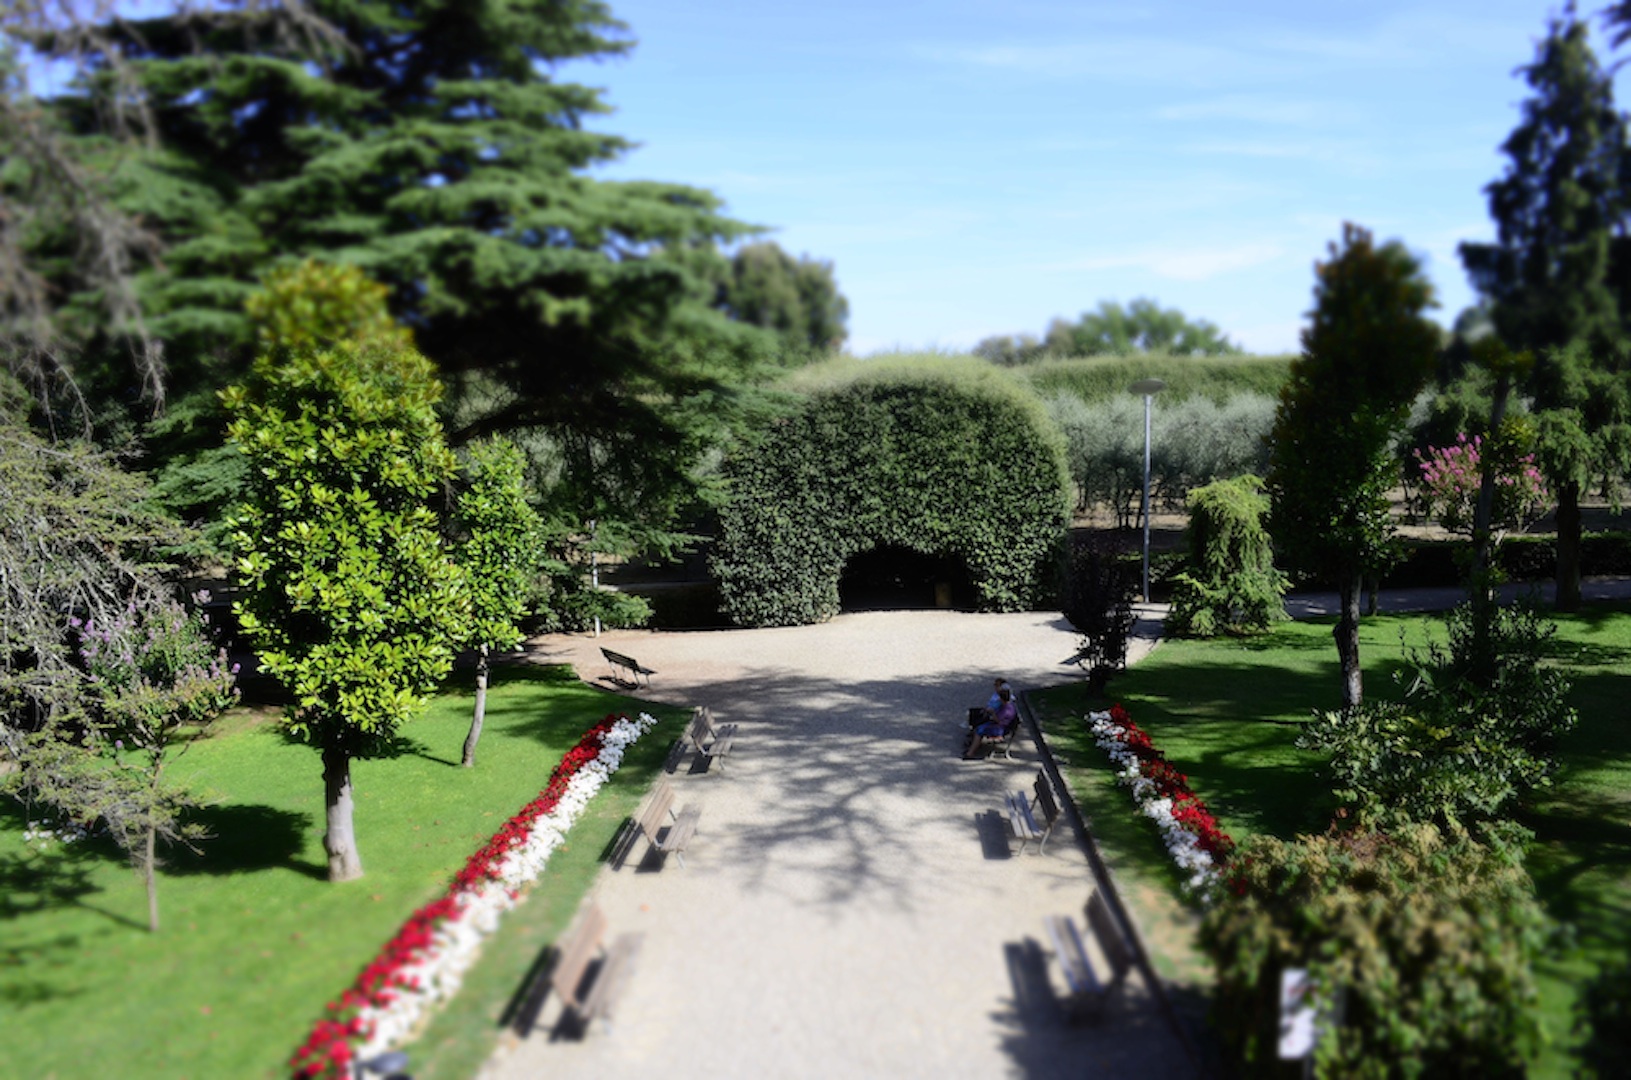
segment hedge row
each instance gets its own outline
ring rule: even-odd
[[[1418,541],[1408,546],[1405,559],[1384,577],[1382,585],[1392,588],[1431,587],[1459,584],[1464,575],[1457,562],[1458,553],[1467,551],[1466,541]],[[1548,536],[1521,536],[1506,539],[1497,550],[1496,564],[1510,581],[1548,581],[1556,576],[1555,538]],[[1631,576],[1631,533],[1587,533],[1582,539],[1582,575],[1587,576]]]
[[[814,388],[752,444],[729,457],[723,470],[730,489],[712,565],[724,615],[745,626],[792,625],[827,620],[839,610],[838,581],[847,559],[881,546],[961,559],[970,573],[980,610],[1013,611],[1049,604],[1055,599],[1055,566],[1068,521],[1069,483],[1062,441],[1039,402],[1008,375],[981,363],[939,358],[896,364],[873,361],[825,371]]]

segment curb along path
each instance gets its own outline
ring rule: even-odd
[[[1044,916],[1080,912],[1095,879],[1074,822],[1063,820],[1044,854],[1011,855],[1002,796],[1030,785],[1042,764],[1036,741],[1022,728],[1011,762],[963,762],[957,757],[965,708],[984,701],[993,675],[1004,674],[1021,692],[1081,677],[1061,662],[1076,650],[1076,634],[1057,614],[973,615],[936,610],[846,614],[819,626],[746,631],[613,632],[598,639],[556,636],[537,643],[535,660],[572,663],[591,682],[608,673],[599,646],[627,653],[657,672],[643,696],[677,705],[709,704],[717,720],[740,725],[726,768],[693,773],[689,754],[672,778],[679,806],[698,805],[702,819],[684,866],[645,862],[642,840],[622,870],[603,870],[591,890],[615,933],[643,932],[645,941],[610,1032],[593,1031],[582,1042],[549,1038],[558,1003],[528,1039],[502,1047],[482,1073],[483,1079],[649,1077],[656,1069],[674,1077],[971,1077],[1188,1076],[1195,1071],[1158,998],[1135,973],[1105,1025],[1067,1028],[1038,982]],[[1140,623],[1146,652],[1159,611]]]

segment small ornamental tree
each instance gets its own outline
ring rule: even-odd
[[[89,688],[88,741],[109,764],[104,770],[78,772],[78,779],[98,795],[97,815],[143,876],[148,898],[150,931],[159,930],[157,887],[157,840],[189,843],[204,836],[201,826],[181,821],[182,811],[195,804],[182,789],[164,785],[166,766],[235,702],[234,670],[229,670],[225,651],[211,644],[203,618],[166,598],[155,596],[106,622],[88,621],[79,625],[80,649]]]
[[[1240,1075],[1293,1078],[1310,1075],[1301,1062],[1277,1061],[1281,974],[1292,967],[1308,971],[1327,1027],[1317,1042],[1312,1073],[1319,1077],[1388,1078],[1447,1076],[1519,1077],[1541,1041],[1533,967],[1550,944],[1550,927],[1516,855],[1503,844],[1488,846],[1445,835],[1430,825],[1410,825],[1392,834],[1366,833],[1301,837],[1291,842],[1256,836],[1235,851],[1203,917],[1199,939],[1218,972],[1213,1008],[1217,1028]]]
[[[1409,406],[1432,372],[1438,348],[1439,329],[1424,313],[1433,304],[1432,289],[1415,258],[1397,240],[1378,247],[1367,230],[1346,224],[1341,245],[1331,244],[1329,261],[1316,265],[1315,309],[1302,336],[1303,353],[1293,364],[1276,413],[1266,485],[1271,499],[1270,529],[1295,569],[1338,587],[1342,606],[1334,634],[1342,672],[1341,703],[1344,708],[1356,707],[1363,697],[1358,638],[1363,579],[1384,569],[1395,555],[1388,493],[1399,476],[1392,441],[1406,423]]]
[[[249,383],[223,393],[233,418],[228,432],[250,463],[249,501],[232,524],[237,574],[247,593],[234,608],[267,673],[281,680],[293,699],[285,719],[291,733],[320,749],[323,762],[330,880],[345,881],[363,874],[352,825],[351,759],[373,752],[414,714],[449,670],[455,646],[466,638],[468,605],[459,573],[444,547],[431,501],[451,479],[456,462],[445,445],[435,407],[442,393],[428,359],[400,343],[341,341],[320,350],[275,349],[260,357]]]
[[[465,485],[456,502],[453,521],[455,559],[462,570],[471,607],[470,634],[465,644],[477,651],[473,722],[462,750],[462,765],[473,766],[484,719],[492,651],[513,649],[523,638],[518,622],[524,614],[531,580],[539,561],[541,522],[525,496],[525,461],[520,450],[505,438],[477,442],[468,449],[465,465]]]
[[[1189,492],[1189,533],[1191,569],[1176,579],[1169,626],[1178,635],[1210,636],[1223,631],[1239,633],[1261,631],[1285,617],[1282,599],[1287,583],[1285,575],[1273,566],[1272,542],[1263,523],[1269,509],[1261,478],[1249,475],[1215,482]]]

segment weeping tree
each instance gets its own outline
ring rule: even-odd
[[[523,638],[518,622],[524,614],[532,578],[539,562],[542,522],[527,500],[525,489],[525,460],[520,450],[507,439],[490,439],[471,444],[465,456],[465,486],[457,499],[453,518],[454,556],[463,573],[471,606],[470,635],[465,644],[476,651],[475,700],[472,724],[462,749],[462,765],[472,767],[484,720],[492,652],[514,648]]]
[[[321,751],[327,823],[324,839],[331,881],[353,880],[363,872],[354,834],[351,760],[378,752],[401,725],[422,710],[425,698],[450,671],[455,645],[467,638],[467,603],[460,574],[445,549],[432,502],[454,475],[455,459],[445,445],[435,407],[442,390],[426,357],[397,341],[341,339],[322,348],[276,348],[261,356],[248,383],[224,391],[232,438],[249,464],[248,502],[232,524],[236,569],[246,595],[234,608],[267,673],[282,681],[292,700],[284,719],[291,733]]]
[[[1241,633],[1260,631],[1285,617],[1282,599],[1287,583],[1285,575],[1274,567],[1272,541],[1263,523],[1270,507],[1260,477],[1248,475],[1215,482],[1189,491],[1190,570],[1176,579],[1170,621],[1172,631],[1181,635],[1210,636],[1223,631]]]
[[[1376,247],[1368,230],[1345,223],[1341,246],[1332,243],[1328,261],[1316,265],[1315,309],[1302,336],[1303,354],[1293,363],[1276,412],[1266,485],[1270,499],[1270,530],[1299,571],[1338,587],[1342,606],[1334,634],[1341,664],[1343,708],[1357,707],[1363,698],[1358,633],[1363,580],[1384,568],[1395,555],[1387,492],[1398,480],[1398,464],[1392,448],[1395,435],[1404,427],[1410,404],[1432,373],[1439,341],[1438,327],[1423,314],[1433,304],[1432,291],[1416,259],[1397,240]]]

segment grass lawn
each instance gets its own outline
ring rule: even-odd
[[[213,801],[200,815],[214,835],[199,855],[175,851],[160,881],[161,932],[147,933],[145,891],[117,853],[95,842],[61,846],[42,854],[23,845],[23,818],[11,804],[0,810],[0,1000],[7,1020],[0,1048],[0,1076],[69,1078],[98,1075],[177,1078],[277,1076],[327,1001],[339,994],[410,913],[441,892],[468,855],[540,789],[565,750],[606,713],[647,710],[664,722],[638,742],[553,859],[529,902],[515,910],[466,979],[465,990],[411,1051],[416,1077],[468,1077],[496,1039],[495,1020],[534,958],[576,908],[615,832],[654,776],[685,718],[676,710],[627,700],[580,683],[564,668],[506,668],[496,673],[476,769],[457,765],[473,702],[467,685],[456,683],[404,731],[396,757],[353,764],[358,842],[366,874],[360,881],[331,886],[325,879],[321,766],[315,750],[286,742],[263,715],[240,709],[223,720],[220,732],[179,758],[173,770]]]
[[[1301,724],[1314,711],[1338,706],[1339,676],[1330,620],[1288,624],[1255,640],[1169,641],[1111,685],[1112,698],[1090,700],[1081,687],[1063,687],[1035,696],[1050,743],[1069,764],[1065,773],[1144,931],[1164,977],[1202,988],[1210,980],[1205,961],[1193,948],[1194,912],[1179,899],[1178,881],[1152,824],[1134,815],[1129,794],[1115,784],[1106,757],[1092,743],[1079,719],[1084,710],[1121,701],[1238,841],[1261,832],[1283,837],[1325,828],[1334,806],[1317,757],[1293,746]],[[1625,956],[1631,940],[1631,720],[1623,704],[1631,683],[1631,608],[1604,605],[1575,616],[1560,616],[1551,655],[1570,670],[1581,724],[1561,745],[1564,772],[1523,818],[1538,835],[1528,863],[1548,911],[1578,928],[1577,946],[1539,969],[1545,1023],[1555,1040],[1535,1066],[1536,1076],[1572,1076],[1570,1018],[1577,987],[1605,961]],[[1392,696],[1404,649],[1443,635],[1439,616],[1380,616],[1364,621],[1361,650],[1368,696]]]

